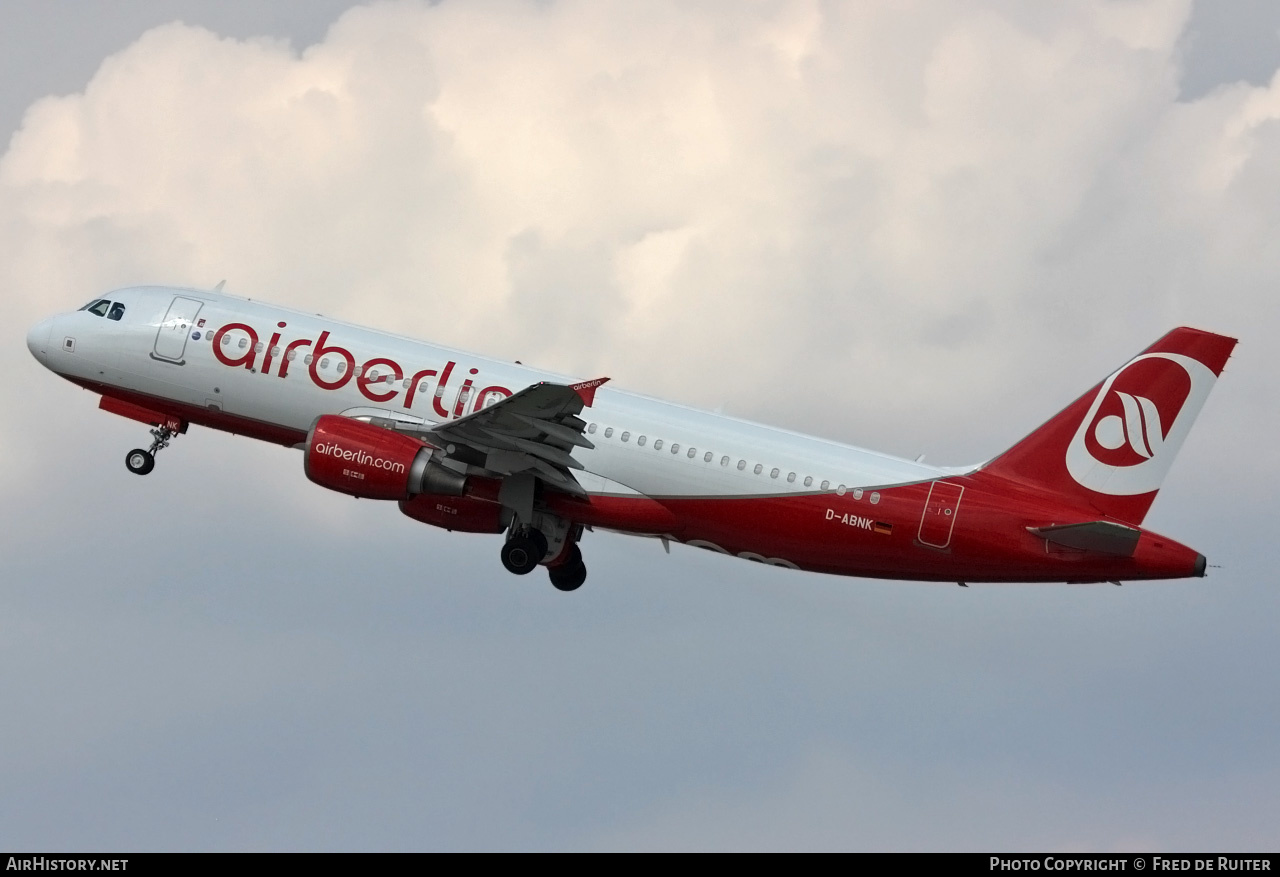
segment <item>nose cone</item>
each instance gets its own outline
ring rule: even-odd
[[[53,323],[53,319],[47,319],[32,327],[27,334],[27,344],[30,351],[35,358],[43,364],[47,364],[47,354]]]

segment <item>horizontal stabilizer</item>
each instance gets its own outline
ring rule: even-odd
[[[1117,556],[1132,556],[1136,550],[1141,530],[1111,521],[1092,521],[1082,523],[1037,527],[1027,527],[1028,531],[1055,544],[1069,548]]]

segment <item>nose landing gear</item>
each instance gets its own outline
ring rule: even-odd
[[[154,469],[155,463],[155,454],[169,445],[171,439],[177,432],[167,425],[162,425],[151,430],[153,441],[149,450],[133,449],[127,453],[125,463],[129,471],[139,475],[146,475]]]

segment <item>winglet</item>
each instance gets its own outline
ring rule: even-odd
[[[585,407],[591,407],[593,403],[596,390],[610,379],[608,376],[569,385],[570,387],[582,400]]]

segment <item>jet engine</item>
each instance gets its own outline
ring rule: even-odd
[[[404,500],[420,494],[431,494],[449,497],[461,496],[465,489],[466,477],[443,466],[432,458],[436,450],[409,436],[340,415],[323,415],[314,422],[309,433],[304,458],[304,471],[310,480],[324,487],[360,498],[392,500]]]

